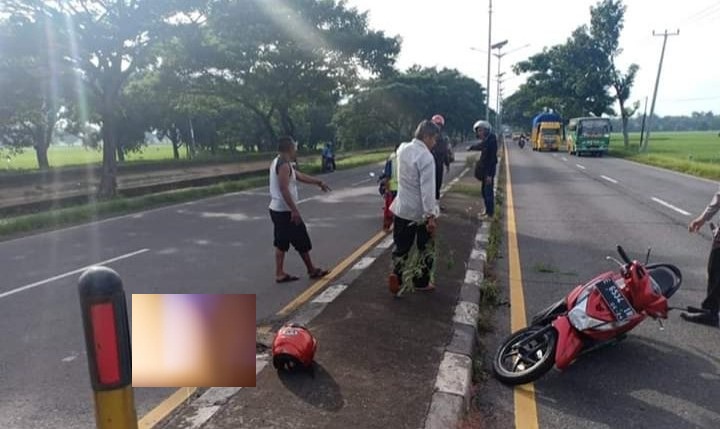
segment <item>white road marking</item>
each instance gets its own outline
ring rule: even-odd
[[[62,274],[43,280],[23,286],[17,288],[0,294],[0,299],[13,295],[20,292],[41,286],[69,276],[75,275],[83,272],[89,268],[95,266],[104,265],[135,256],[149,251],[149,249],[140,249],[140,250],[126,254],[87,266]]]
[[[77,357],[77,355],[73,355],[66,357],[61,360],[63,362],[70,362],[76,359]]]
[[[393,237],[391,236],[390,236],[377,245],[378,248],[383,249],[389,249],[394,243]]]
[[[618,182],[618,181],[610,177],[603,175],[601,175],[601,179],[602,178],[607,181],[612,183],[617,184]]]
[[[584,170],[587,168],[585,167],[584,166],[580,164],[576,164],[576,166],[580,169]]]
[[[354,183],[350,186],[357,186],[364,183],[370,182],[372,180],[376,180],[372,177],[370,177]]]
[[[652,196],[652,200],[656,202],[685,216],[691,216],[691,213],[688,212],[675,206],[660,199]]]
[[[562,160],[566,162],[569,160],[565,157],[562,157]]]
[[[364,257],[352,267],[352,270],[363,270],[371,265],[375,260],[375,258],[369,257]]]
[[[335,285],[330,287],[312,301],[312,302],[326,304],[331,302],[335,300],[348,286],[343,284],[338,284],[340,285]]]

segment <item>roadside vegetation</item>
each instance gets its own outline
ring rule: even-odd
[[[680,133],[652,133],[648,152],[638,152],[640,133],[634,133],[630,135],[630,145],[626,150],[622,144],[622,140],[614,134],[610,149],[610,155],[642,163],[714,180],[720,180],[720,138],[716,132],[682,132]]]

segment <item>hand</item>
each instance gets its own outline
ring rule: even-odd
[[[705,224],[705,220],[701,217],[698,217],[690,223],[688,228],[690,233],[695,233],[699,231],[701,227]]]
[[[302,223],[302,219],[300,214],[299,211],[296,210],[291,212],[291,220],[294,224],[299,225]]]
[[[328,185],[321,181],[318,185],[323,192],[327,192],[331,191],[331,189]]]
[[[426,228],[428,232],[430,235],[434,235],[435,232],[437,228],[437,219],[433,216],[427,219]]]

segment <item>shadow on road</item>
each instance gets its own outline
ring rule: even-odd
[[[717,428],[720,424],[720,403],[716,394],[720,388],[720,362],[703,352],[683,350],[667,343],[631,335],[628,339],[613,347],[598,351],[580,359],[563,373],[552,372],[536,385],[539,403],[550,408],[559,409],[568,415],[574,415],[586,421],[604,424],[608,427],[707,428]]]
[[[285,387],[299,398],[314,407],[325,411],[336,412],[343,408],[344,402],[340,387],[333,377],[322,365],[315,363],[313,371],[289,373],[287,372],[279,372],[278,374],[281,381]]]

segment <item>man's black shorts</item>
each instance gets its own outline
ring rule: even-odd
[[[296,224],[291,221],[291,212],[281,212],[270,210],[270,215],[274,225],[274,246],[282,251],[287,252],[291,244],[299,253],[304,253],[308,252],[313,248],[305,223]]]

